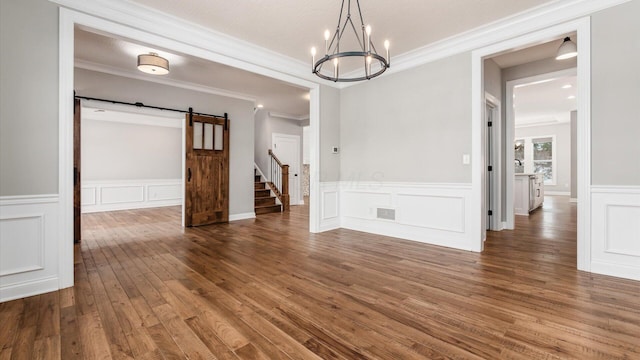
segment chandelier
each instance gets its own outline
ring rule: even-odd
[[[380,75],[390,67],[389,46],[389,41],[385,40],[386,58],[379,55],[371,39],[371,25],[365,26],[360,7],[359,0],[355,0],[357,7],[360,23],[359,32],[353,22],[351,14],[351,0],[347,0],[347,5],[345,9],[345,0],[342,0],[341,10],[336,29],[333,34],[327,29],[324,34],[325,42],[325,54],[316,61],[317,50],[314,46],[311,50],[312,60],[312,73],[324,79],[336,82],[352,82],[371,79]],[[360,62],[364,68],[364,77],[361,71],[352,76],[346,75],[341,77],[340,66],[347,58],[351,58],[350,62]],[[346,51],[341,48],[341,42],[349,37],[357,40],[358,48]],[[325,64],[329,64],[327,69],[322,70]]]

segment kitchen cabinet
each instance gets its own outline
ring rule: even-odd
[[[543,204],[544,196],[544,179],[542,174],[515,174],[514,195],[514,213],[517,215],[523,215],[528,216],[530,212],[541,206]]]

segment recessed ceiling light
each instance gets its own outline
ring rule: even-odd
[[[561,87],[564,89],[568,89],[572,87],[572,86],[571,84],[567,84]]]
[[[259,104],[258,103],[257,108],[262,108],[265,106],[263,104]]]
[[[566,98],[568,99],[574,99],[577,97],[573,95],[571,95]]]
[[[106,110],[102,109],[95,109],[94,112],[106,112]]]

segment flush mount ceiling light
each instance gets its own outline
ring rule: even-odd
[[[565,37],[563,42],[558,49],[557,53],[556,60],[561,60],[568,59],[574,57],[578,55],[576,42],[571,41],[570,37]]]
[[[151,52],[148,54],[144,54],[138,55],[138,69],[143,72],[155,75],[164,75],[169,73],[169,64],[168,60],[162,57],[155,53]]]
[[[347,0],[347,5],[345,8],[345,0],[343,0],[339,17],[336,29],[333,34],[328,30],[325,31],[325,54],[316,62],[315,56],[317,52],[315,47],[311,48],[312,62],[312,73],[324,79],[336,82],[351,82],[371,79],[382,74],[386,69],[390,67],[389,46],[389,41],[384,41],[384,46],[386,50],[386,58],[378,54],[374,45],[371,39],[371,26],[365,26],[360,7],[359,0],[355,0],[358,10],[358,18],[360,21],[360,29],[358,30],[352,21],[351,12],[352,0]],[[361,63],[364,69],[364,76],[357,75],[352,77],[340,76],[340,63],[347,58],[352,58]],[[352,39],[357,40],[358,47],[353,50],[345,50],[340,46],[341,41],[346,40],[345,35]],[[328,71],[332,76],[322,72],[324,64],[330,63]]]

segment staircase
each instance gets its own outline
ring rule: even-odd
[[[270,213],[278,212],[282,212],[282,207],[280,204],[276,204],[276,198],[273,196],[271,196],[271,190],[267,186],[266,182],[261,181],[261,177],[254,169],[254,179],[255,183],[254,188],[255,195],[254,200],[254,210],[256,215]]]

